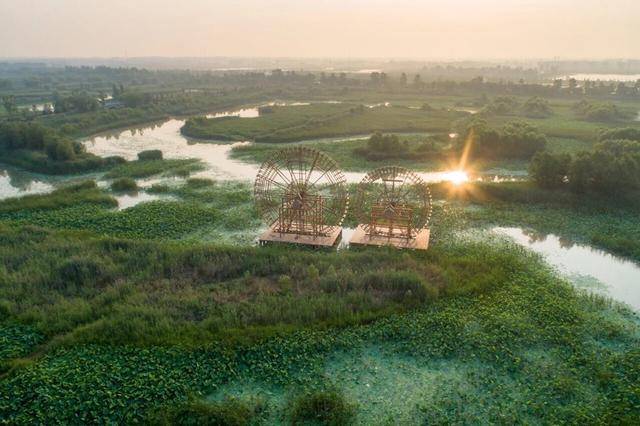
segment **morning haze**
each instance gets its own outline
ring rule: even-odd
[[[640,26],[633,23],[640,14],[640,3],[633,0],[602,1],[598,0],[485,0],[420,1],[416,0],[252,0],[232,1],[116,0],[110,1],[84,0],[0,0],[0,57],[241,56],[314,57],[401,57],[450,59],[455,58],[603,58],[640,56]]]

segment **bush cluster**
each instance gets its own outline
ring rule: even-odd
[[[0,123],[0,157],[3,161],[38,172],[58,174],[84,172],[123,163],[125,160],[119,157],[102,158],[86,152],[84,145],[78,141],[74,141],[54,130],[35,123],[9,122],[11,123]]]
[[[541,187],[550,188],[558,188],[567,186],[575,192],[585,192],[591,190],[605,194],[617,194],[640,189],[640,142],[625,140],[606,140],[597,144],[593,151],[583,151],[574,156],[563,154],[553,154],[546,152],[538,153],[532,160],[530,166],[530,173],[535,182]]]
[[[487,122],[481,119],[474,119],[466,128],[463,137],[459,139],[461,144],[471,143],[471,154],[479,157],[491,159],[529,159],[537,152],[542,150],[546,147],[547,141],[546,136],[538,131],[536,127],[523,121],[511,121],[507,123],[500,129],[496,129],[490,128]],[[463,150],[463,145],[459,147]]]

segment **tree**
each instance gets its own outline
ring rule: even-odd
[[[571,164],[571,157],[566,154],[552,154],[546,151],[540,151],[534,155],[529,166],[529,173],[538,186],[545,188],[558,188],[565,184],[565,180],[569,172],[569,168]]]
[[[406,73],[403,72],[400,77],[400,86],[402,87],[406,87],[407,85],[407,77]]]
[[[563,82],[561,79],[555,79],[553,83],[553,87],[555,92],[559,92],[562,88]]]
[[[640,141],[640,129],[631,127],[626,127],[622,128],[605,129],[601,130],[599,134],[599,141],[613,140],[620,139],[635,141]]]
[[[518,159],[526,159],[530,158],[537,152],[543,150],[546,146],[547,141],[545,135],[539,132],[536,127],[522,121],[512,121],[507,123],[499,130],[490,128],[485,120],[478,119],[474,119],[467,127],[463,138],[459,138],[462,144],[471,141],[472,145],[472,154],[481,157],[493,159],[509,158]],[[460,145],[459,149],[464,148]]]
[[[530,98],[523,104],[522,108],[523,112],[527,117],[538,118],[544,118],[552,115],[553,111],[550,106],[548,101],[539,97],[535,96]]]
[[[2,97],[2,102],[4,107],[7,112],[8,113],[12,113],[16,111],[17,111],[17,106],[14,95],[7,95]]]
[[[593,151],[579,153],[573,160],[569,169],[568,177],[570,186],[573,191],[581,193],[590,189],[594,191],[606,194],[614,194],[640,188],[640,142],[625,140],[607,140],[596,145]]]
[[[47,142],[45,149],[48,157],[53,160],[58,161],[67,161],[71,160],[75,158],[75,152],[73,144],[70,140],[55,138],[50,138]]]
[[[586,191],[590,184],[592,167],[590,154],[586,152],[582,152],[577,155],[570,165],[568,175],[569,184],[572,191],[578,193],[582,193]]]

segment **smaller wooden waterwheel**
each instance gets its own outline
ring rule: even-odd
[[[357,194],[354,201],[354,210],[361,226],[368,236],[412,239],[429,226],[432,212],[431,194],[428,185],[415,173],[405,168],[396,166],[387,166],[373,170],[366,175],[358,186]]]

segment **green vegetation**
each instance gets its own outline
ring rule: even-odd
[[[104,159],[85,152],[85,146],[78,142],[69,139],[51,130],[37,124],[15,123],[0,123],[0,161],[21,167],[27,170],[50,174],[67,174],[91,171],[124,162],[123,158],[113,157]]]
[[[603,235],[640,241],[636,212],[612,212],[594,205],[588,210],[578,197],[574,204],[555,193],[520,184],[484,184],[450,197],[476,203],[480,207],[458,210],[454,204],[436,209],[433,246],[426,254],[379,250],[352,250],[335,253],[282,248],[238,248],[96,237],[85,233],[50,231],[32,227],[0,226],[1,292],[6,321],[25,325],[4,333],[11,342],[0,386],[0,416],[21,424],[35,415],[44,422],[147,421],[172,424],[186,418],[265,423],[289,422],[295,416],[355,412],[355,420],[364,424],[394,420],[448,422],[461,418],[521,420],[532,417],[555,423],[577,418],[637,420],[637,402],[632,391],[638,366],[638,320],[600,299],[582,296],[550,272],[539,259],[509,244],[456,239],[456,231],[472,224],[518,224],[576,236]],[[191,179],[183,186],[155,185],[155,191],[170,194],[195,205],[219,204],[218,215],[250,198],[250,189],[241,184],[220,184],[204,179]],[[76,194],[99,204],[110,199],[89,183],[43,195],[1,202],[2,218],[27,211],[24,223],[38,223],[37,209],[43,217],[52,216]],[[308,395],[307,387],[322,387],[329,376],[333,387],[358,407],[323,396],[300,402],[286,395]],[[147,216],[138,222],[127,218],[132,237],[145,238],[140,229],[165,240],[168,229]],[[186,220],[159,203],[157,215],[173,217],[172,227]],[[27,362],[17,358],[37,349],[45,356]],[[205,396],[216,393],[240,399],[211,400]],[[252,391],[238,391],[246,381],[257,384]],[[453,190],[444,185],[434,187],[437,196]],[[120,222],[114,212],[107,223]],[[490,395],[490,405],[477,395]]]
[[[137,191],[138,187],[134,179],[128,178],[121,178],[114,180],[111,184],[111,189],[116,192]]]
[[[553,233],[568,242],[585,242],[640,263],[639,125],[630,120],[639,108],[637,88],[599,84],[534,84],[536,72],[506,67],[423,69],[417,74],[376,72],[369,75],[282,71],[260,72],[156,71],[102,67],[49,67],[0,64],[2,159],[32,170],[66,172],[104,170],[112,189],[98,187],[94,181],[75,183],[47,194],[0,200],[0,423],[15,424],[405,424],[640,423],[640,322],[636,313],[609,300],[576,290],[536,255],[486,230],[493,226],[518,226],[532,232]],[[254,240],[262,228],[248,183],[194,178],[161,180],[166,176],[186,176],[204,166],[196,160],[164,159],[160,150],[140,151],[137,161],[92,157],[70,136],[187,113],[201,113],[278,99],[312,102],[307,106],[262,105],[258,118],[190,118],[182,132],[207,139],[254,140],[261,143],[233,148],[233,157],[259,162],[286,142],[300,141],[329,153],[347,170],[368,170],[390,162],[421,170],[447,169],[458,163],[467,142],[471,142],[469,170],[481,171],[491,167],[523,169],[529,160],[535,182],[440,184],[430,186],[435,197],[431,245],[427,252],[350,248],[336,252],[277,246],[255,247]],[[138,188],[135,179],[157,175],[159,181],[145,191],[160,198],[118,211],[114,192]],[[56,103],[55,111],[20,107],[36,103]],[[366,135],[338,141],[312,139],[339,135]],[[351,211],[345,223],[356,224]]]
[[[55,113],[79,112],[80,113],[92,111],[96,111],[99,107],[98,98],[91,96],[85,92],[80,92],[74,91],[68,96],[62,96],[57,93],[53,94],[54,101],[53,106]]]
[[[449,145],[446,136],[425,138],[418,146],[412,147],[407,139],[401,142],[397,135],[383,135],[380,133],[374,133],[367,141],[366,146],[354,149],[353,153],[356,157],[360,156],[370,161],[409,160],[415,161],[441,159],[448,156],[453,156],[451,152],[448,152],[441,147]]]
[[[531,97],[525,102],[522,107],[523,114],[528,117],[535,118],[544,118],[553,115],[553,110],[547,100],[543,98],[537,97]]]
[[[517,422],[532,419],[555,423],[586,419],[603,423],[623,419],[631,424],[638,420],[638,402],[634,390],[640,363],[638,323],[630,314],[599,299],[582,296],[557,278],[535,258],[512,245],[463,242],[441,243],[425,254],[370,250],[337,254],[268,248],[235,250],[89,238],[34,229],[14,230],[2,227],[2,265],[9,277],[10,315],[42,328],[50,341],[45,356],[13,370],[0,382],[0,415],[19,424],[35,417],[44,422],[142,421],[165,407],[180,407],[189,394],[204,395],[226,391],[233,397],[234,383],[252,382],[269,393],[254,390],[253,396],[271,395],[267,400],[269,425],[291,411],[280,404],[278,396],[299,392],[300,386],[321,385],[325,375],[333,378],[346,397],[358,403],[356,419],[365,424],[402,419],[407,422],[447,422],[461,419]],[[365,268],[374,265],[380,272],[394,267],[406,272],[430,268],[448,281],[439,300],[416,304],[414,310],[375,321],[361,319],[363,326],[309,330],[316,321],[305,319],[291,335],[281,324],[278,336],[266,337],[269,323],[283,324],[287,310],[269,308],[257,319],[259,342],[224,345],[202,333],[226,334],[236,338],[251,327],[209,326],[211,317],[232,318],[217,312],[234,304],[245,307],[240,318],[256,310],[265,296],[277,299],[278,308],[290,297],[301,298],[299,287],[352,303],[380,291],[362,290],[357,298],[332,291],[309,281],[314,272],[298,281],[293,272],[302,265],[303,275],[314,265],[323,277],[332,266],[344,278],[342,267]],[[272,284],[247,294],[247,283],[237,285],[243,297],[236,303],[224,284],[236,279],[258,281],[285,273],[293,277],[292,294],[279,293],[291,283],[281,278],[274,294]],[[65,251],[69,259],[99,257],[99,281],[84,281],[85,273],[67,272],[90,269],[67,266],[57,258]],[[222,403],[205,408],[188,405],[185,412],[208,416],[246,415],[244,407]],[[307,312],[318,294],[304,302],[297,300],[291,313]],[[331,401],[332,413],[343,412],[341,403],[323,397],[321,403]],[[380,382],[366,369],[373,361],[379,369]],[[41,254],[21,263],[23,249]],[[196,346],[191,348],[170,346],[178,339]],[[318,314],[334,304],[327,301],[318,306]],[[376,359],[367,355],[372,347],[380,348]],[[146,348],[119,346],[127,341]],[[32,268],[38,271],[39,282],[33,281]]]
[[[163,158],[162,151],[160,150],[145,150],[147,151],[142,151],[138,153],[138,160],[142,161],[155,160],[162,160]]]
[[[547,153],[539,154],[532,160],[530,172],[534,181],[543,187],[552,188],[568,187],[575,192],[584,193],[592,191],[608,194],[618,194],[638,190],[640,186],[640,142],[625,140],[606,140],[597,144],[592,152],[581,152],[573,158],[565,154],[558,154],[554,155]]]
[[[528,182],[519,183],[478,183],[457,189],[445,184],[432,187],[437,197],[448,197],[452,203],[449,207],[455,220],[446,222],[445,226],[454,227],[515,226],[536,230],[542,234],[551,233],[561,236],[569,241],[586,243],[616,254],[640,261],[640,224],[637,220],[640,210],[638,192],[609,194],[591,193],[578,193],[562,190],[551,190],[540,188]],[[464,209],[457,210],[458,201]],[[436,217],[436,221],[443,219]]]
[[[116,200],[96,187],[95,182],[88,182],[68,188],[64,188],[45,195],[34,195],[0,202],[0,221],[7,221],[11,223],[32,224],[55,229],[86,230],[97,234],[133,238],[158,239],[180,239],[206,241],[245,243],[251,240],[259,224],[248,189],[245,184],[211,185],[204,187],[197,181],[192,181],[182,188],[155,187],[151,192],[166,192],[180,197],[184,201],[156,201],[140,204],[122,211],[112,211],[117,204]]]
[[[621,110],[615,105],[611,103],[595,103],[583,100],[574,105],[574,109],[580,118],[588,121],[603,122],[613,122],[628,119],[630,115]]]
[[[460,146],[447,135],[439,134],[399,134],[395,135],[382,135],[386,141],[374,147],[370,143],[372,136],[321,140],[302,142],[305,146],[320,150],[328,154],[339,164],[342,169],[349,171],[367,171],[391,163],[418,171],[438,171],[451,169],[459,167],[460,159]],[[255,144],[234,146],[230,153],[230,157],[248,162],[261,163],[276,151],[282,149],[282,144],[259,143]],[[480,158],[476,157],[471,159],[473,170],[479,172],[499,168],[509,170],[527,170],[527,161],[514,159],[500,159]],[[548,144],[555,149],[564,149],[564,144],[560,141]],[[398,139],[398,146],[393,141]]]
[[[383,131],[409,132],[416,131],[448,131],[452,121],[465,115],[465,113],[443,110],[427,111],[402,107],[389,106],[367,107],[362,105],[344,104],[312,104],[304,106],[281,106],[273,107],[273,112],[256,118],[225,117],[208,119],[201,117],[189,119],[181,130],[185,135],[202,139],[225,140],[252,140],[258,142],[290,142],[310,139],[359,134]]]
[[[38,212],[42,213],[53,212],[57,210],[71,207],[80,204],[87,206],[95,206],[103,208],[108,208],[115,207],[118,203],[110,196],[100,191],[94,181],[85,181],[80,183],[71,185],[58,189],[47,195],[28,195],[23,197],[4,200],[0,202],[0,212],[5,215],[18,214],[30,212],[34,213]]]
[[[529,159],[537,152],[544,149],[547,143],[545,135],[539,132],[537,128],[523,121],[512,121],[507,123],[499,130],[490,128],[485,120],[474,119],[467,127],[465,132],[459,140],[461,153],[469,143],[470,145],[471,157],[477,156],[486,158]]]
[[[344,396],[336,391],[317,391],[302,395],[295,400],[292,409],[291,420],[293,424],[325,425],[330,426],[348,425],[353,423],[355,413],[355,409],[352,405],[345,401]]]
[[[235,399],[229,399],[219,402],[189,401],[160,409],[157,413],[153,414],[146,420],[149,424],[161,426],[161,425],[172,426],[176,425],[185,426],[198,426],[202,425],[221,426],[243,426],[257,423],[262,410],[261,405],[251,406],[245,402]]]
[[[341,168],[348,171],[367,171],[380,166],[388,162],[417,170],[441,170],[452,166],[443,153],[450,144],[443,136],[422,134],[401,134],[388,136],[397,138],[403,150],[401,152],[385,149],[381,152],[374,152],[369,145],[370,137],[357,137],[341,139],[332,139],[302,142],[306,146],[323,151],[340,164]],[[261,163],[276,151],[282,149],[282,144],[261,143],[255,144],[234,146],[229,155],[233,158],[248,162]],[[486,161],[487,166],[490,167],[491,162]],[[519,168],[525,167],[520,163]],[[459,161],[456,157],[455,162]]]
[[[485,105],[481,111],[482,115],[515,115],[520,107],[519,101],[515,97],[511,96],[499,96],[494,98]]]
[[[143,178],[161,174],[165,176],[187,176],[191,173],[203,169],[198,159],[148,159],[140,160],[127,162],[116,166],[110,169],[104,176],[108,178],[121,178],[125,177],[134,178]]]

